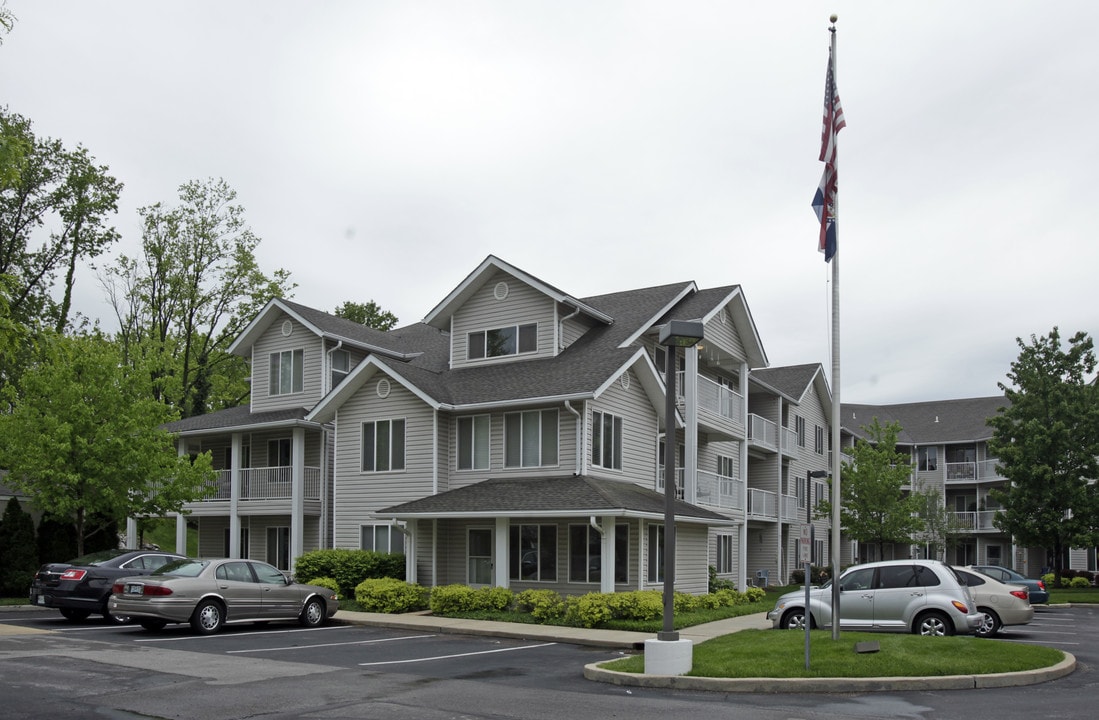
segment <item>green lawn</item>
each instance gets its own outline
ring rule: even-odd
[[[1047,588],[1050,593],[1050,604],[1063,604],[1067,603],[1084,604],[1099,604],[1099,588],[1093,587],[1088,588]]]
[[[934,676],[996,673],[1034,669],[1051,666],[1064,659],[1061,651],[1041,646],[995,641],[972,637],[929,637],[907,634],[843,632],[837,642],[827,630],[810,632],[810,668],[805,670],[805,632],[764,630],[744,630],[699,644],[693,648],[693,666],[689,676],[728,678],[780,678]],[[603,669],[633,673],[644,673],[644,655],[636,655],[602,664]],[[879,643],[880,651],[873,653],[855,653],[855,643],[865,641]]]

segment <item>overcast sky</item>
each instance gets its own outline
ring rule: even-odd
[[[838,13],[838,85],[848,124],[839,136],[842,402],[889,403],[994,395],[1019,352],[1014,338],[1060,330],[1099,335],[1099,206],[1092,187],[1099,158],[1099,4],[1093,0],[756,3],[612,0],[381,2],[6,0],[18,23],[0,47],[0,103],[31,120],[37,134],[84,146],[125,185],[116,225],[123,238],[115,252],[136,253],[141,241],[137,208],[160,201],[175,205],[180,183],[222,177],[239,193],[266,272],[284,266],[298,285],[293,299],[329,312],[344,301],[375,301],[407,323],[419,321],[490,252],[577,297],[687,280],[705,287],[741,284],[772,366],[820,362],[830,375],[830,269],[816,249],[818,230],[810,204],[822,170],[818,158],[829,13]],[[78,287],[77,310],[110,326],[114,314],[92,274]]]

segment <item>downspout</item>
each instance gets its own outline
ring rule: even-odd
[[[580,314],[581,311],[578,305],[573,313],[560,319],[558,326],[558,349],[561,350],[565,349],[564,342],[564,323]]]
[[[583,431],[582,416],[580,412],[573,408],[570,401],[566,400],[564,403],[565,409],[575,416],[576,420],[575,443],[575,455],[576,459],[574,475],[579,476],[583,475],[583,464],[586,455],[583,451],[582,445]]]

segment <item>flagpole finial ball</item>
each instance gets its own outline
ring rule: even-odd
[[[830,21],[833,25],[834,24],[836,23],[838,19],[838,15],[833,13],[830,17]]]

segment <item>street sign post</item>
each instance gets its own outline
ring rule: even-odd
[[[801,526],[799,545],[799,559],[804,569],[804,587],[805,599],[804,606],[805,658],[805,669],[808,670],[810,666],[810,629],[811,625],[810,598],[811,552],[812,528],[811,524],[807,523]]]

